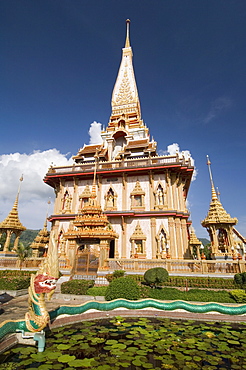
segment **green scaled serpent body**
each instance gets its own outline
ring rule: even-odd
[[[153,308],[161,310],[171,311],[179,309],[182,309],[189,312],[200,313],[217,312],[221,314],[232,315],[242,315],[246,314],[246,305],[230,306],[215,303],[195,304],[183,301],[164,302],[153,299],[145,299],[137,301],[131,301],[123,299],[118,299],[106,302],[90,301],[77,306],[62,306],[53,311],[49,312],[46,324],[47,324],[49,320],[53,320],[62,315],[74,315],[81,314],[92,309],[100,311],[110,311],[119,308],[124,308],[133,310],[149,308]],[[15,332],[17,330],[29,330],[27,326],[26,320],[20,320],[16,321],[7,321],[2,323],[0,327],[0,339],[4,337],[7,334]],[[41,314],[40,307],[36,307],[36,314],[39,308]]]

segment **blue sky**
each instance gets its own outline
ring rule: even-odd
[[[31,228],[41,228],[45,217],[48,196],[52,197],[53,192],[41,180],[51,162],[58,164],[65,163],[85,143],[89,143],[88,131],[93,120],[107,125],[111,110],[111,95],[121,58],[121,52],[125,39],[125,19],[131,18],[130,35],[133,50],[135,74],[141,103],[142,117],[158,145],[158,149],[165,151],[169,145],[177,142],[181,150],[189,150],[194,160],[198,172],[196,180],[192,182],[188,198],[193,224],[199,237],[207,237],[207,232],[200,225],[200,221],[206,217],[211,197],[211,191],[205,155],[210,155],[215,186],[219,188],[222,203],[227,212],[239,220],[237,229],[246,236],[245,166],[246,76],[245,70],[246,62],[246,0],[151,0],[77,0],[2,0],[0,4],[0,46],[2,53],[0,64],[1,81],[0,90],[0,116],[1,134],[0,157],[0,222],[7,215],[16,195],[20,174],[24,172],[19,209],[20,219],[25,226]]]

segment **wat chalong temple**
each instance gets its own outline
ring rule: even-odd
[[[102,140],[99,144],[88,145],[84,144],[73,158],[74,165],[63,167],[51,166],[43,181],[54,189],[56,196],[54,210],[48,219],[51,223],[51,236],[56,241],[60,260],[60,266],[69,270],[74,275],[80,275],[90,270],[101,274],[118,269],[129,271],[145,271],[149,268],[160,266],[175,272],[203,272],[209,270],[209,266],[194,260],[194,249],[200,249],[201,244],[194,233],[189,231],[191,223],[186,202],[194,168],[191,159],[180,155],[157,155],[157,142],[151,139],[149,129],[143,121],[132,59],[133,55],[129,35],[129,21],[128,19],[125,45],[122,50],[122,57],[111,100],[112,111],[106,128],[101,131]],[[209,229],[211,222],[205,218],[203,225]]]

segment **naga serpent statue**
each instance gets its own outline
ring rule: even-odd
[[[24,320],[6,321],[0,324],[0,339],[9,333],[18,331],[35,333],[40,332],[46,327],[50,320],[50,316],[46,307],[46,298],[50,300],[56,287],[56,282],[59,276],[58,260],[57,247],[52,239],[48,250],[47,257],[43,260],[37,273],[31,275],[30,284],[28,291],[29,298],[28,299],[29,307]]]

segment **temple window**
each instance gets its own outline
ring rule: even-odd
[[[113,190],[111,186],[110,188],[106,194],[105,197],[105,210],[116,210],[117,208],[117,196]]]
[[[139,223],[139,221],[136,226],[135,230],[130,239],[131,245],[131,258],[146,258],[146,237],[143,232]]]
[[[142,189],[140,184],[138,180],[133,190],[130,195],[131,197],[131,209],[143,209],[145,208],[144,201],[145,193]]]

